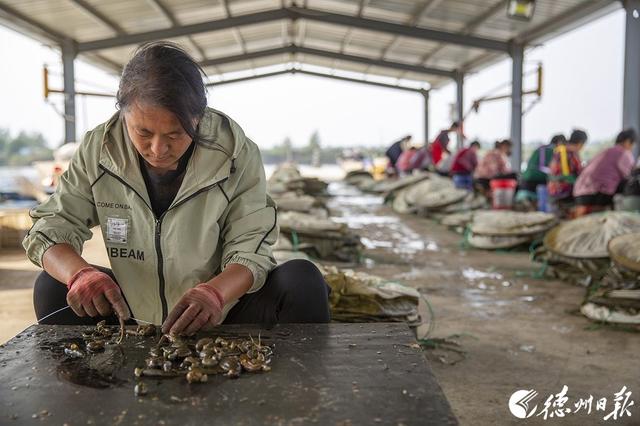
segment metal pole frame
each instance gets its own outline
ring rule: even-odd
[[[455,77],[456,87],[456,119],[460,125],[460,129],[464,129],[464,122],[463,124],[464,116],[464,74],[458,71]],[[456,146],[458,150],[462,149],[463,145],[463,132],[459,131],[456,136],[457,136],[456,142]]]
[[[290,69],[288,69],[236,78],[227,80],[223,80],[215,82],[211,82],[206,84],[207,87],[213,87],[248,81],[265,78],[288,74],[300,74],[325,78],[354,83],[364,84],[372,86],[405,91],[413,93],[422,93],[428,91],[424,89],[388,84],[385,83],[342,76],[294,68]]]
[[[511,47],[512,69],[512,85],[511,108],[511,123],[510,136],[512,144],[512,156],[511,160],[513,170],[518,173],[521,171],[522,155],[522,114],[523,108],[522,104],[523,80],[524,44],[513,43]]]
[[[430,107],[429,103],[430,91],[428,90],[424,90],[420,92],[423,96],[424,102],[424,137],[425,145],[429,143],[430,139],[429,138],[429,112]]]
[[[75,85],[75,74],[74,61],[77,54],[77,47],[75,42],[70,39],[65,39],[61,44],[61,52],[63,68],[64,96],[64,110],[65,132],[65,143],[76,142],[76,132]]]
[[[640,23],[640,0],[626,0],[624,4],[627,14],[626,19],[625,52],[623,102],[623,128],[634,128],[638,133],[640,130]],[[640,143],[636,143],[634,147],[634,154],[637,158],[640,151]]]
[[[508,43],[503,41],[470,35],[465,35],[439,30],[410,26],[384,21],[292,6],[283,8],[240,15],[212,21],[138,33],[121,35],[109,38],[79,43],[77,51],[81,52],[118,47],[159,39],[172,38],[225,29],[235,28],[260,23],[283,20],[307,20],[385,33],[393,35],[476,48],[505,53],[508,52]]]
[[[251,52],[247,54],[241,54],[223,57],[209,59],[200,62],[200,66],[204,68],[249,60],[281,55],[289,55],[302,54],[369,65],[397,70],[408,71],[421,74],[439,76],[449,78],[455,78],[455,72],[450,70],[439,68],[427,67],[398,62],[382,60],[354,55],[335,52],[319,49],[300,46],[293,44],[292,45]]]

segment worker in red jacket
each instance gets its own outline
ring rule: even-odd
[[[473,174],[478,163],[477,153],[480,148],[480,144],[477,140],[470,144],[470,146],[459,151],[454,157],[450,172],[453,178],[454,183],[457,188],[472,190],[473,186]]]
[[[450,140],[449,133],[454,132],[459,133],[461,130],[460,123],[456,121],[451,124],[450,128],[442,130],[438,135],[431,145],[431,153],[433,164],[437,165],[443,157],[445,153],[449,155],[452,154],[448,148],[448,144]]]

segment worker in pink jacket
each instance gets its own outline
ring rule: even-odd
[[[582,214],[612,206],[613,202],[613,196],[620,191],[634,166],[634,159],[632,151],[637,135],[633,129],[628,129],[619,133],[613,146],[598,154],[586,167],[579,176],[573,190],[573,194],[577,206],[588,207],[580,209]]]

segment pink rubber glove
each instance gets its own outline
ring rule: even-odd
[[[191,335],[203,328],[211,328],[219,324],[221,320],[224,304],[224,300],[220,292],[213,286],[205,283],[201,283],[186,292],[170,313],[163,324],[161,329],[165,333]]]
[[[130,315],[129,309],[123,297],[119,287],[110,276],[93,267],[87,267],[82,269],[72,276],[67,285],[68,289],[67,302],[76,314],[81,317],[88,315],[92,317],[101,316],[109,316],[115,310],[119,317],[125,320],[129,319]]]

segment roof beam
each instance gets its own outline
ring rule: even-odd
[[[27,28],[35,34],[42,35],[38,39],[48,42],[53,42],[60,45],[64,42],[69,42],[66,36],[41,23],[36,21],[16,10],[10,7],[0,3],[0,18],[3,13],[13,19],[8,23],[10,27],[19,32],[24,31],[24,28]],[[110,70],[116,74],[120,74],[122,70],[121,65],[97,53],[94,53],[86,58],[95,64],[99,64]],[[20,26],[16,25],[10,25],[16,23],[16,21],[20,23]]]
[[[240,31],[238,27],[233,27],[233,31],[234,37],[240,46],[243,53],[246,54],[247,52],[246,42]],[[224,9],[227,16],[227,19],[232,18],[232,15],[228,0],[222,0],[222,4]]]
[[[101,49],[105,49],[123,46],[161,39],[173,38],[201,33],[221,30],[260,23],[292,18],[292,15],[289,9],[281,8],[267,11],[235,16],[230,18],[187,25],[127,35],[81,43],[78,44],[78,52],[84,52]]]
[[[514,38],[516,42],[527,44],[534,42],[546,41],[548,39],[557,35],[556,33],[561,30],[565,32],[569,31],[621,7],[622,2],[610,0],[593,0],[595,1],[584,2],[532,29],[524,31]]]
[[[283,19],[302,19],[375,31],[412,38],[478,48],[508,53],[508,42],[418,27],[412,27],[405,25],[359,17],[326,12],[311,9],[296,7],[289,7],[260,12],[235,16],[224,19],[141,33],[124,35],[111,38],[82,43],[78,44],[79,52],[116,47],[139,43],[158,39],[171,38],[238,27]]]
[[[348,45],[350,42],[352,38],[352,28],[348,28],[346,34],[341,43],[340,49],[340,53],[344,53],[345,49]],[[356,16],[361,17],[363,13],[365,8],[369,2],[371,0],[359,0],[358,9]]]
[[[313,71],[304,70],[295,68],[242,77],[215,82],[207,83],[207,87],[213,87],[242,82],[265,78],[288,74],[300,74],[325,78],[374,86],[416,93],[424,93],[428,91],[425,89],[413,88],[409,87],[389,84],[373,81],[360,79]]]
[[[461,34],[468,35],[472,34],[473,32],[485,22],[496,14],[500,10],[505,8],[505,2],[502,0],[498,0],[494,5],[482,14],[466,24]],[[431,51],[424,55],[421,59],[419,63],[424,64],[427,62],[447,45],[441,44]]]
[[[508,53],[509,49],[508,43],[503,41],[467,35],[463,35],[449,32],[418,27],[412,27],[405,25],[359,17],[326,12],[319,10],[308,9],[297,7],[287,8],[299,19],[304,19],[331,24],[348,26],[368,30],[382,32],[395,35],[418,39],[453,44]]]
[[[270,73],[257,74],[244,77],[241,77],[230,79],[221,80],[216,82],[210,82],[205,85],[208,87],[220,86],[235,83],[270,77],[288,74],[292,70],[279,70],[281,71],[269,72]]]
[[[24,34],[24,29],[25,27],[36,34],[40,34],[50,41],[60,44],[68,37],[51,28],[46,25],[39,22],[13,8],[2,3],[0,3],[0,18],[3,13],[13,19],[7,23],[13,29]],[[18,21],[25,25],[14,24],[13,20]]]
[[[416,26],[420,19],[423,15],[429,12],[439,5],[444,0],[425,0],[424,2],[416,7],[410,18],[407,22],[406,25],[413,27]],[[384,59],[391,50],[395,48],[400,40],[400,36],[395,36],[392,40],[383,50],[380,56],[380,59]]]
[[[605,15],[610,12],[620,8],[621,4],[617,1],[611,0],[595,0],[580,5],[573,8],[532,29],[524,31],[515,37],[514,42],[521,44],[541,43],[562,33],[567,32],[579,26]],[[491,53],[487,53],[465,63],[460,69],[464,72],[469,72],[497,61],[502,57]]]
[[[97,9],[91,4],[85,0],[71,0],[72,2],[91,15],[96,19],[119,35],[125,35],[126,33],[121,26],[120,26]]]
[[[305,47],[294,47],[294,53],[306,54],[339,60],[361,63],[370,66],[375,66],[430,75],[433,75],[452,78],[454,77],[454,71],[435,68],[430,68],[392,61],[370,58],[359,56],[316,49]]]
[[[367,65],[412,72],[428,75],[431,75],[452,78],[456,75],[453,71],[441,69],[425,67],[402,63],[376,59],[323,50],[300,46],[292,45],[243,54],[211,59],[199,63],[203,68],[211,66],[215,66],[265,57],[287,54],[304,54],[332,59],[359,63]]]
[[[297,69],[299,70],[293,70],[292,73],[297,73],[306,75],[315,76],[339,80],[349,82],[365,84],[373,86],[399,90],[406,91],[422,93],[428,90],[408,87],[399,85],[395,85],[372,81],[368,80],[364,80],[353,78],[348,77],[322,73],[311,71]]]
[[[170,23],[172,27],[176,27],[180,26],[180,23],[170,9],[160,0],[147,0],[158,12],[164,16],[166,20]],[[206,54],[200,45],[189,35],[187,38],[192,46],[198,53],[202,60],[206,59]]]

